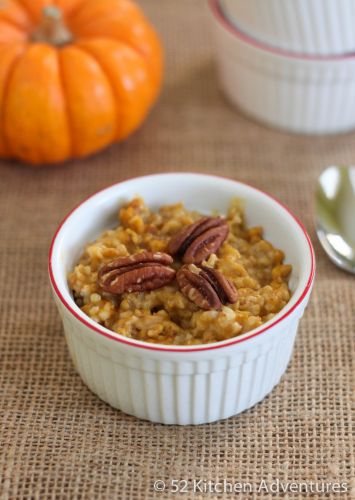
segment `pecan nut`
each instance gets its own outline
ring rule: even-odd
[[[227,237],[229,232],[229,228],[227,222],[221,217],[205,217],[200,219],[196,222],[180,230],[177,234],[173,236],[169,243],[168,248],[169,253],[180,257],[184,263],[201,263],[213,253],[216,253]]]
[[[232,282],[225,277],[222,273],[215,269],[210,268],[206,266],[188,265],[184,265],[178,271],[176,277],[179,287],[182,293],[199,307],[206,310],[215,309],[219,309],[224,305],[228,303],[235,303],[238,298],[238,294]]]
[[[114,260],[103,266],[98,273],[98,281],[101,288],[105,291],[114,294],[121,294],[127,292],[139,292],[153,290],[165,286],[174,279],[176,272],[169,265],[173,263],[173,259],[170,255],[159,252],[150,252],[146,251],[125,257],[121,257]]]

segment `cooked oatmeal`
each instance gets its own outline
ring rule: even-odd
[[[284,264],[284,253],[263,239],[262,227],[245,227],[243,205],[239,199],[233,200],[225,219],[214,218],[220,235],[222,225],[228,224],[228,233],[216,252],[209,255],[201,264],[184,263],[190,277],[201,272],[205,280],[206,287],[218,292],[216,301],[210,299],[211,309],[206,309],[201,302],[194,302],[193,294],[185,292],[173,275],[182,268],[181,256],[175,256],[171,264],[166,256],[163,263],[157,263],[157,256],[168,254],[172,239],[192,225],[202,226],[202,214],[187,210],[181,203],[162,207],[156,212],[150,210],[141,198],[135,198],[119,210],[119,224],[117,228],[105,231],[96,241],[87,245],[79,262],[69,276],[69,283],[78,306],[91,318],[109,329],[128,337],[153,343],[184,345],[202,344],[225,340],[256,328],[269,320],[287,304],[291,295],[288,285],[288,279],[292,269],[290,265]],[[109,275],[112,261],[120,262],[120,274],[130,260],[119,258],[140,255],[144,252],[152,259],[144,258],[149,264],[137,264],[151,271],[164,267],[164,284],[156,289],[113,293],[107,291],[99,279],[104,270]],[[230,292],[219,301],[222,295],[213,278],[217,275],[223,277],[225,290]]]

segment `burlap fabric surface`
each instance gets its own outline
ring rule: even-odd
[[[280,133],[255,124],[230,107],[218,91],[206,14],[203,0],[142,0],[142,5],[160,31],[166,50],[166,79],[161,99],[142,129],[125,144],[112,147],[92,159],[35,171],[6,161],[0,164],[0,295],[1,459],[0,470],[2,498],[119,499],[170,498],[170,480],[238,481],[259,484],[261,480],[348,482],[348,488],[354,485],[354,414],[350,412],[354,401],[353,371],[355,319],[355,279],[338,270],[328,261],[317,242],[313,225],[312,196],[315,180],[323,167],[330,164],[355,163],[355,133],[334,137],[309,138]],[[47,276],[47,253],[51,238],[61,218],[79,201],[94,191],[128,177],[155,172],[190,170],[231,176],[270,192],[282,200],[305,222],[314,243],[318,262],[316,286],[298,335],[292,361],[279,386],[261,403],[243,414],[215,424],[193,427],[167,427],[137,420],[111,408],[98,399],[88,390],[74,370],[65,343],[60,320],[51,298]],[[153,492],[153,482],[159,479],[167,482],[165,493]],[[270,497],[265,493],[242,494],[241,498]],[[216,494],[196,492],[195,498],[214,498]],[[350,491],[329,497],[351,498]],[[307,496],[288,493],[285,498]],[[234,496],[227,493],[218,497],[230,498]]]

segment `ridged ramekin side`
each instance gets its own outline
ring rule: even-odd
[[[86,327],[59,306],[64,326],[65,334],[71,356],[78,372],[87,386],[104,401],[112,406],[136,417],[160,423],[185,425],[206,423],[226,418],[244,411],[263,399],[276,385],[285,371],[291,355],[300,315],[300,310],[296,311],[285,321],[268,332],[244,343],[209,351],[195,353],[159,353],[147,350],[133,350],[119,343],[104,337],[94,338]]]
[[[220,0],[223,11],[230,22],[250,36],[269,46],[301,54],[330,56],[354,52],[355,48],[355,32],[353,28],[353,21],[355,17],[355,2],[351,0],[270,0],[263,2],[259,0]]]
[[[355,59],[326,61],[288,58],[284,56],[267,52],[249,44],[229,31],[212,13],[212,23],[215,34],[219,77],[222,89],[229,100],[247,114],[272,126],[294,132],[320,134],[345,132],[355,128],[355,115],[353,111],[355,104]]]

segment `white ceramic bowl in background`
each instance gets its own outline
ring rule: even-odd
[[[228,179],[198,174],[177,173],[155,175],[128,180],[99,192],[85,201],[71,212],[60,226],[52,242],[49,259],[49,273],[56,303],[63,321],[65,335],[74,364],[81,377],[91,390],[110,405],[136,417],[166,424],[201,424],[232,416],[254,405],[265,397],[279,381],[289,362],[299,321],[308,302],[314,278],[314,254],[308,235],[298,220],[280,203],[268,195],[250,186]],[[291,286],[293,295],[286,307],[269,322],[255,330],[222,342],[196,346],[172,346],[156,345],[130,339],[100,326],[83,313],[73,300],[66,277],[78,260],[86,243],[96,239],[104,229],[117,224],[117,209],[137,194],[141,194],[151,208],[155,209],[162,205],[182,201],[188,208],[208,213],[215,209],[225,214],[232,197],[240,197],[245,200],[247,224],[265,227],[265,237],[286,253],[286,259],[293,267]]]
[[[229,22],[222,13],[218,0],[210,0],[209,4],[213,31],[215,35],[219,76],[222,88],[231,102],[236,105],[247,114],[265,123],[278,128],[299,133],[337,133],[355,129],[355,56],[326,58],[302,57],[276,50],[264,45],[245,35]]]
[[[355,52],[355,32],[354,28],[355,16],[355,0],[221,0],[221,4],[226,17],[239,29],[248,35],[265,44],[301,54],[329,56]]]

